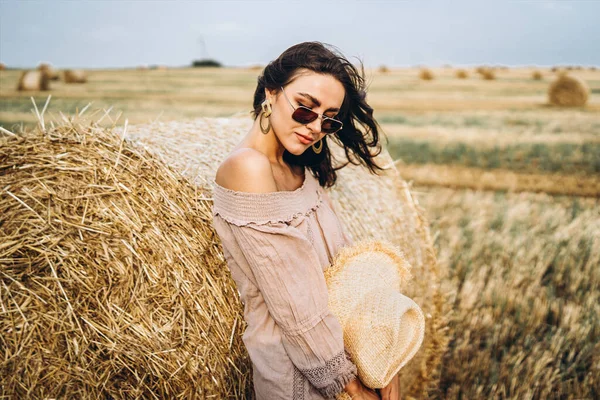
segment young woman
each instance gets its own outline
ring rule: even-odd
[[[291,47],[266,66],[260,77],[254,96],[254,122],[249,132],[220,165],[213,183],[214,192],[213,219],[215,229],[221,240],[226,261],[239,290],[247,324],[243,339],[252,362],[254,390],[258,399],[289,399],[300,400],[331,398],[345,391],[354,399],[398,399],[398,377],[386,388],[376,391],[366,388],[357,376],[357,370],[344,348],[343,335],[339,322],[327,307],[327,289],[323,273],[341,247],[351,243],[336,214],[331,200],[323,188],[332,186],[336,180],[336,171],[347,164],[334,168],[328,143],[331,139],[343,146],[349,162],[365,164],[374,173],[381,168],[372,161],[381,151],[378,126],[366,101],[364,77],[350,62],[334,49],[319,42],[304,42]],[[379,150],[371,154],[369,147]]]

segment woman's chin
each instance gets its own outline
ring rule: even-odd
[[[287,146],[286,145],[286,150],[290,153],[294,155],[298,156],[304,153],[310,146],[308,145],[304,145],[301,143],[292,143],[291,145]]]

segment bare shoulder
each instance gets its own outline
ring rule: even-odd
[[[220,165],[217,170],[215,179],[216,183],[223,187],[240,192],[263,193],[276,192],[277,188],[270,163],[267,157],[259,151],[249,148],[241,148],[228,156]]]

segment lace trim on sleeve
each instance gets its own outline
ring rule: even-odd
[[[327,398],[335,398],[336,395],[344,391],[344,387],[351,381],[357,377],[357,367],[350,359],[349,355],[345,349],[326,362],[325,366],[314,368],[300,370],[322,395]]]

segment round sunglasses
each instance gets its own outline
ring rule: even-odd
[[[308,124],[314,121],[322,115],[321,131],[327,135],[335,133],[344,127],[342,122],[333,118],[328,117],[322,114],[319,114],[307,107],[300,105],[296,107],[292,104],[284,90],[282,86],[281,88],[282,92],[292,108],[294,110],[292,114],[292,118],[297,122],[304,125]]]

